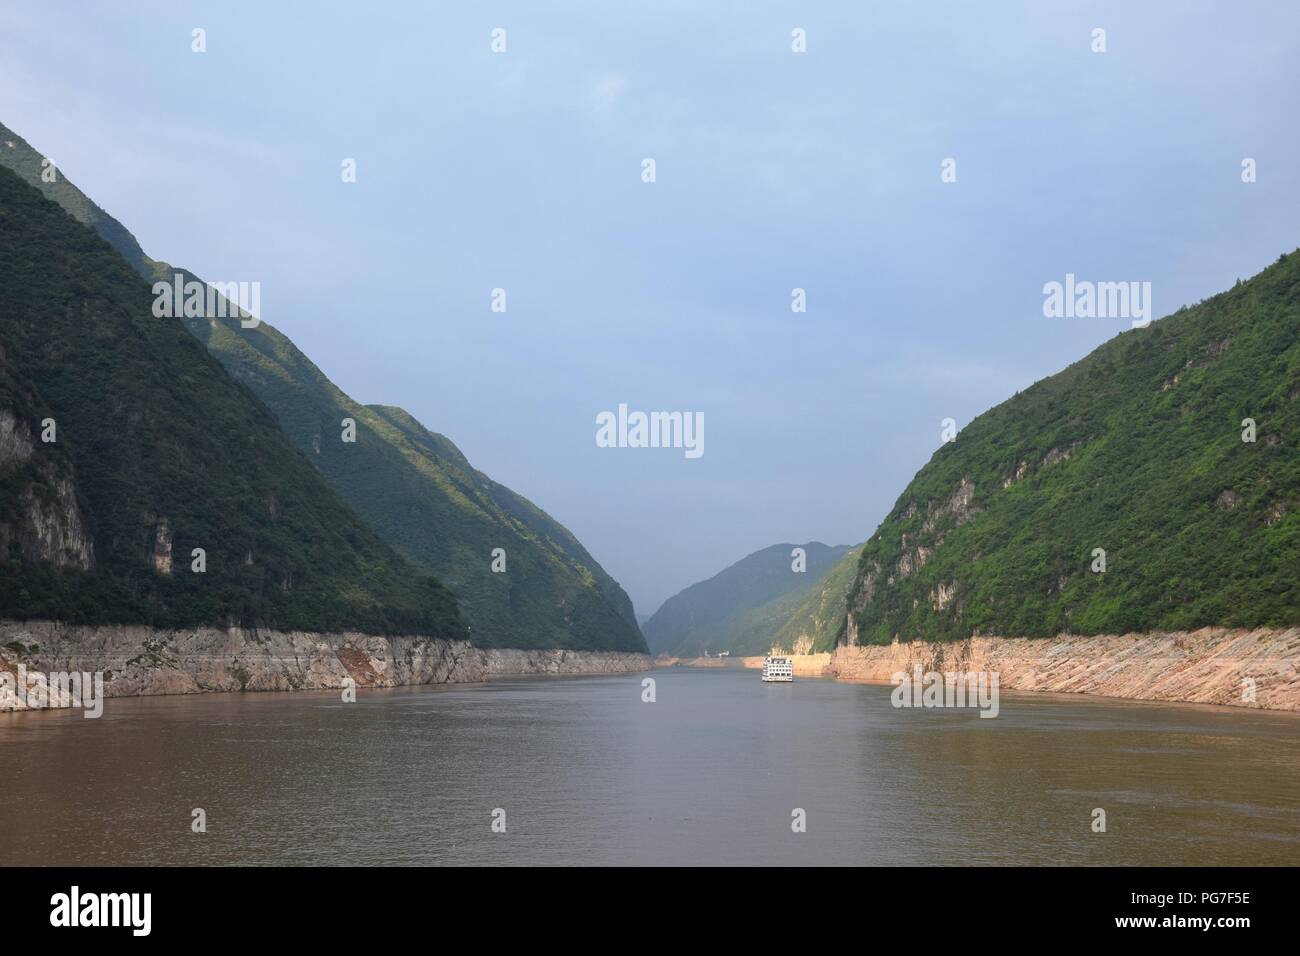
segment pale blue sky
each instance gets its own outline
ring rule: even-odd
[[[1065,277],[1151,281],[1157,316],[1226,288],[1300,244],[1300,6],[1293,3],[549,3],[75,3],[0,6],[0,119],[58,162],[65,174],[135,233],[147,252],[213,279],[261,281],[264,314],[357,400],[398,404],[455,441],[477,467],[526,495],[569,526],[648,614],[667,596],[759,548],[781,541],[857,542],[867,537],[938,443],[941,418],[970,418],[1089,351],[1128,323],[1043,318],[1042,284]],[[707,453],[696,461],[670,450],[597,449],[594,416],[625,401],[634,409],[703,411]],[[508,289],[508,314],[489,313],[489,291]],[[809,312],[790,313],[790,289],[807,288]],[[357,158],[359,182],[340,183],[342,158]],[[190,52],[191,28],[207,28],[207,54]],[[790,53],[790,30],[807,29],[808,53]],[[1258,183],[1240,182],[1242,157],[1258,160]],[[507,29],[508,53],[489,52],[492,28]],[[658,182],[640,182],[641,158],[657,159]],[[939,182],[943,158],[957,159],[958,182]],[[1107,53],[1090,52],[1092,28],[1107,29]]]

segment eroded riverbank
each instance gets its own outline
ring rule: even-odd
[[[1300,712],[1300,628],[1204,629],[1188,632],[1089,636],[1069,635],[1039,639],[979,636],[958,642],[919,642],[837,648],[833,654],[793,656],[796,676],[826,676],[854,682],[887,683],[899,671],[974,672],[998,673],[1001,688],[1024,691],[1084,694],[1125,699],[1210,704],[1269,710]],[[762,668],[762,657],[680,660],[683,666]]]
[[[650,669],[651,659],[645,654],[596,651],[495,649],[475,647],[466,642],[420,637],[383,637],[351,633],[329,634],[208,628],[165,630],[136,626],[72,626],[49,622],[0,622],[0,670],[16,677],[20,663],[28,672],[103,672],[104,697],[149,696],[222,692],[340,689],[349,678],[360,688],[474,682],[512,676],[622,674]],[[4,681],[0,681],[0,711],[27,709]]]

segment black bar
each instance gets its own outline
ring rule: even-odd
[[[201,942],[210,931],[228,939],[246,932],[258,941],[370,942],[404,927],[437,937],[463,927],[489,945],[495,932],[524,930],[536,933],[535,946],[554,934],[652,932],[668,942],[688,942],[700,921],[737,938],[753,933],[757,941],[787,934],[860,934],[864,946],[882,938],[953,940],[1035,939],[1067,944],[1095,937],[1185,941],[1199,937],[1230,945],[1261,930],[1275,935],[1295,927],[1294,869],[881,868],[869,871],[816,869],[778,873],[748,868],[719,873],[628,870],[609,875],[578,870],[463,869],[455,873],[427,873],[405,868],[245,868],[37,869],[12,868],[0,871],[4,931],[10,940],[28,939],[28,934],[101,939]],[[75,885],[82,901],[99,894],[149,894],[149,935],[137,936],[125,915],[116,927],[52,926],[58,893],[69,897]]]

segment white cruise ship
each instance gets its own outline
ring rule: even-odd
[[[763,663],[762,680],[766,682],[791,682],[793,678],[793,667],[792,660],[787,657],[766,656]]]

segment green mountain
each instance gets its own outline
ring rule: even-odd
[[[811,647],[813,652],[827,652],[833,650],[844,624],[847,595],[856,575],[861,546],[856,546],[847,550],[822,576],[776,633],[772,643],[782,648]]]
[[[1203,626],[1296,625],[1300,618],[1300,257],[1294,252],[1237,287],[1140,329],[1124,331],[1080,361],[976,418],[921,469],[864,548],[850,592],[845,639],[851,643],[883,643],[899,639],[954,639],[976,634],[1038,636],[1194,629]],[[1246,418],[1254,421],[1255,441],[1242,441]]]
[[[74,623],[136,623],[167,627],[238,624],[279,629],[464,636],[454,597],[433,578],[410,565],[363,524],[283,434],[271,413],[222,369],[178,322],[153,317],[151,288],[112,247],[6,168],[0,173],[0,618],[55,618]],[[195,572],[195,549],[202,549],[203,572]]]
[[[566,528],[529,501],[475,469],[448,438],[428,430],[401,408],[359,404],[339,389],[290,340],[266,323],[245,329],[232,308],[224,318],[192,317],[181,320],[237,381],[246,386],[273,411],[283,430],[333,487],[389,545],[434,575],[455,593],[474,642],[482,646],[645,651],[645,645],[628,596]],[[132,235],[60,175],[57,185],[41,181],[42,157],[15,134],[0,126],[0,163],[9,166],[110,242],[145,278],[170,282],[197,277],[146,256]],[[505,550],[505,573],[493,572],[494,549]],[[355,442],[343,442],[343,419],[355,422]]]
[[[428,430],[401,408],[358,404],[340,390],[286,338],[268,325],[243,330],[237,320],[185,319],[186,324],[230,373],[274,409],[282,427],[338,492],[391,544],[413,561],[434,572],[458,597],[476,645],[645,651],[630,600],[569,531],[535,505],[475,469],[449,439]],[[355,421],[355,442],[341,441],[343,419]],[[505,573],[492,571],[494,549],[505,551]]]
[[[0,164],[56,202],[77,221],[89,226],[123,256],[137,272],[151,279],[155,277],[156,264],[146,256],[134,238],[123,226],[87,197],[58,171],[49,166],[46,159],[17,134],[0,123]]]
[[[713,577],[690,586],[667,600],[645,624],[644,632],[652,652],[686,657],[729,650],[736,655],[756,655],[768,651],[779,631],[805,603],[818,586],[823,576],[850,548],[812,542],[804,545],[778,544],[749,555]],[[803,547],[806,558],[806,571],[794,571],[793,548]]]

